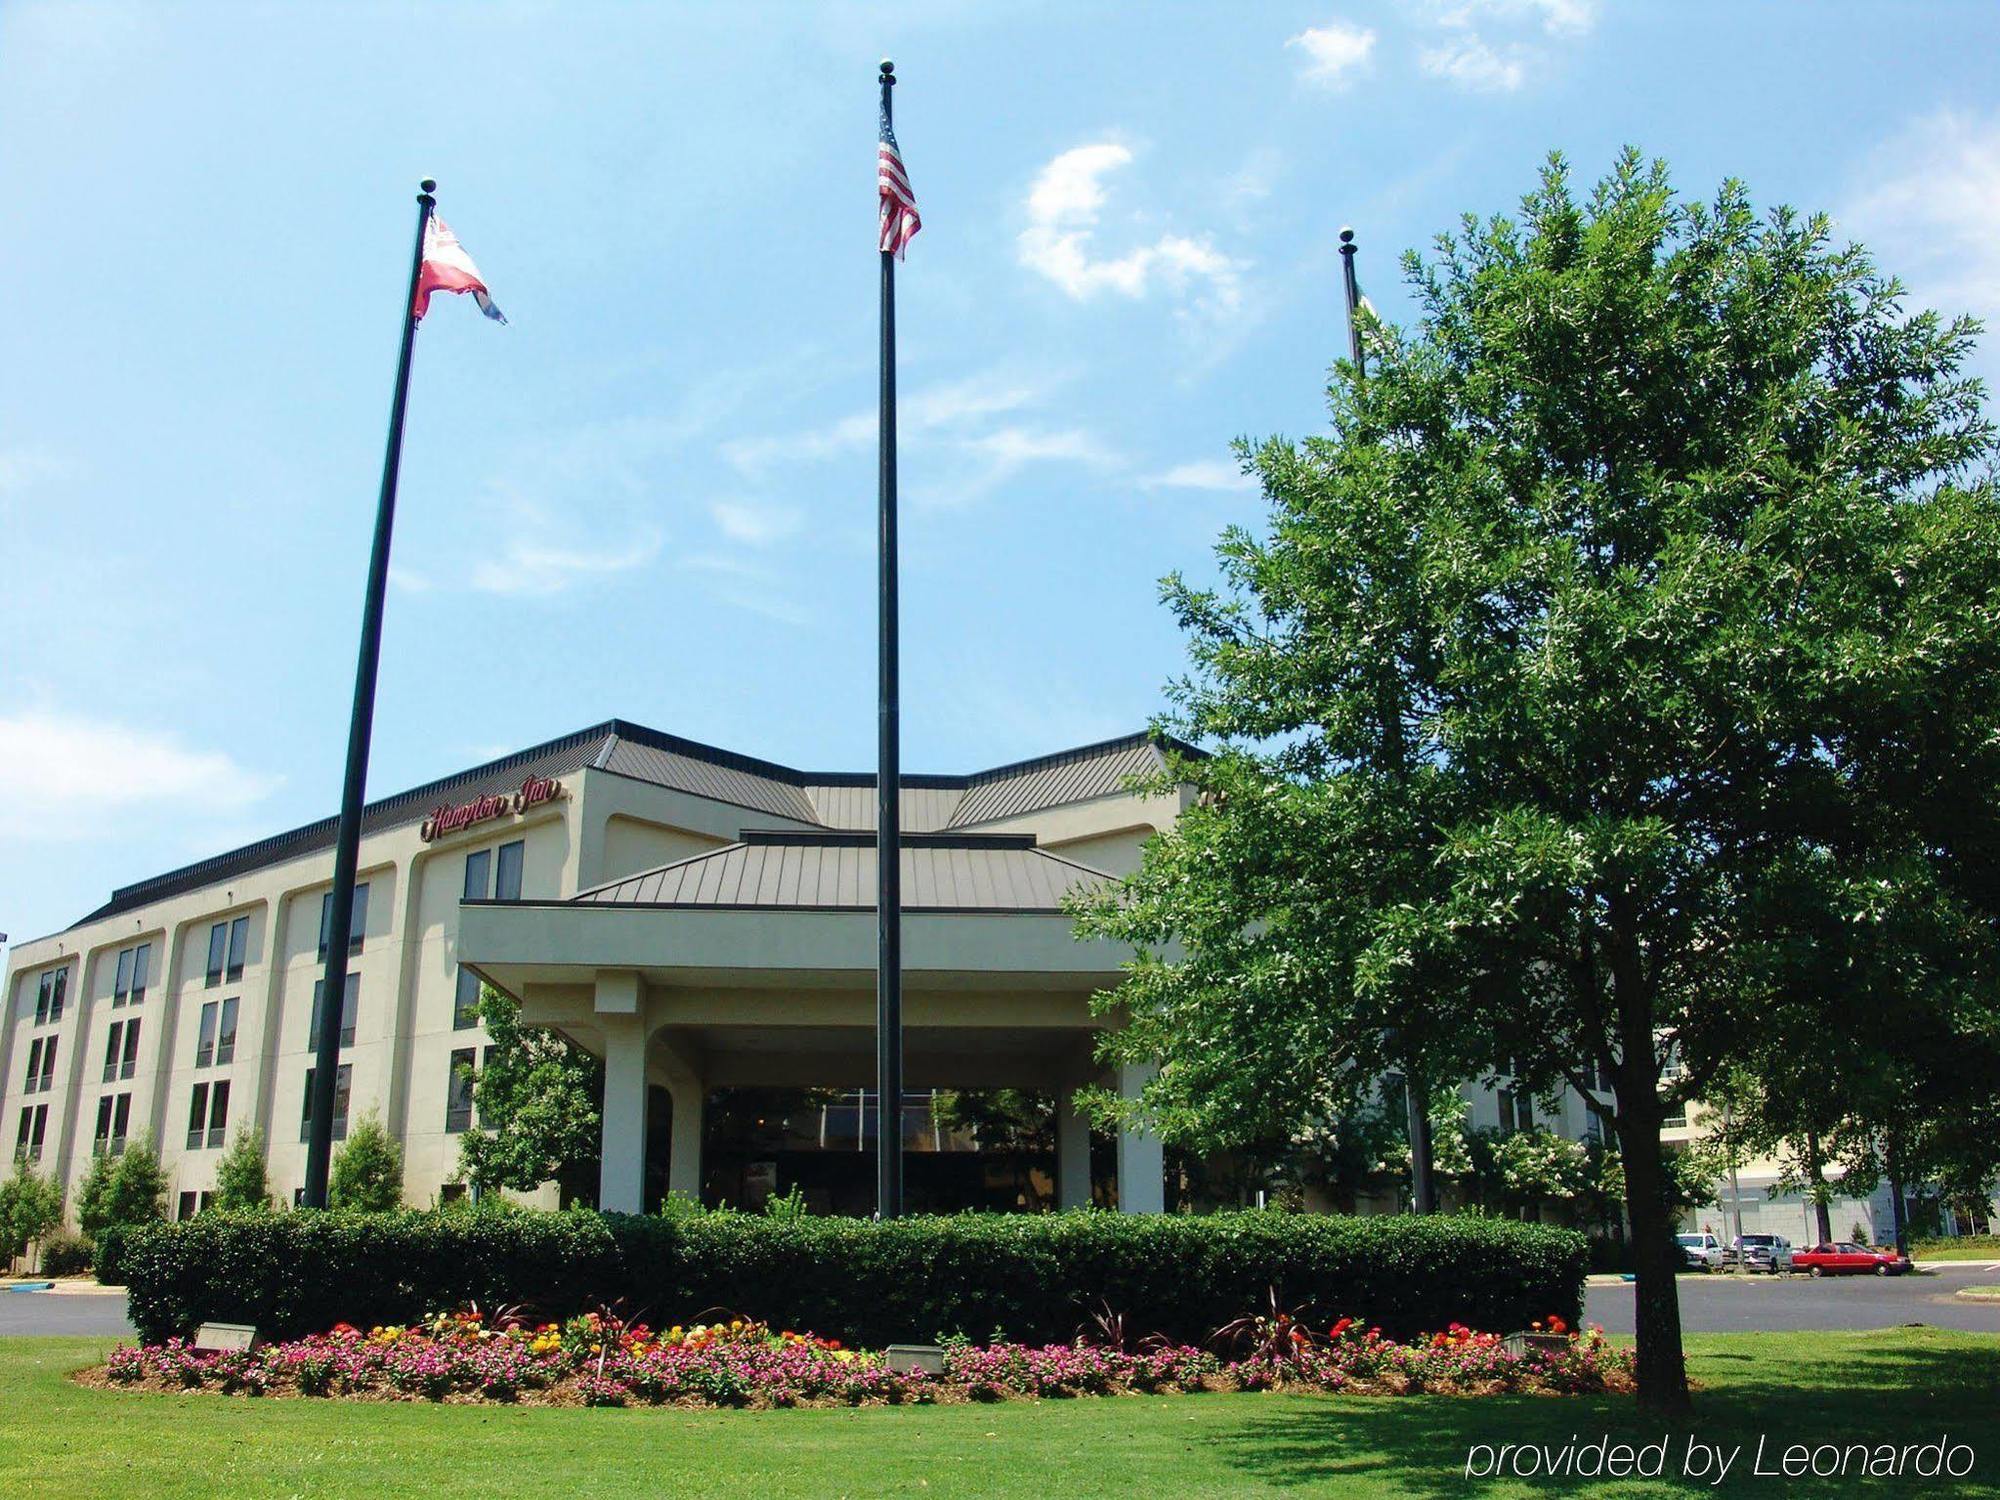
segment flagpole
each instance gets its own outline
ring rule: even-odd
[[[427,227],[435,207],[435,181],[427,178],[420,183],[418,219],[409,282],[403,304],[403,324],[389,427],[366,585],[341,804],[336,835],[332,893],[326,929],[327,947],[321,991],[319,1035],[314,1039],[315,1057],[303,1203],[308,1208],[327,1208],[339,1046],[363,802],[370,746],[382,623],[407,395],[416,327],[415,304]]]
[[[1413,1213],[1427,1214],[1437,1211],[1434,1183],[1434,1145],[1427,1112],[1427,1086],[1412,1051],[1405,1059],[1404,1075],[1407,1137],[1411,1153],[1411,1193]],[[1364,346],[1359,321],[1360,299],[1355,261],[1356,249],[1353,229],[1343,226],[1338,235],[1342,266],[1351,360],[1359,377],[1366,375]],[[1388,1039],[1392,1049],[1399,1039],[1393,1032]]]
[[[1354,231],[1344,226],[1339,232],[1340,252],[1342,259],[1351,358],[1359,375],[1365,376],[1365,357],[1358,320],[1359,295],[1355,259]]]
[[[900,894],[900,776],[895,309],[894,252],[880,250],[880,390],[878,476],[878,773],[877,777],[878,939],[876,1036],[878,1088],[877,1137],[878,1218],[899,1218],[903,1209],[903,1167],[901,1139],[903,1076]],[[880,65],[881,110],[885,123],[892,119],[893,62],[885,58]]]

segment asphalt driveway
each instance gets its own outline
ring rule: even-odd
[[[1699,1332],[1861,1330],[1917,1323],[1970,1331],[2000,1332],[2000,1303],[1978,1303],[1954,1298],[1957,1287],[2000,1284],[2000,1264],[1936,1262],[1935,1272],[1883,1278],[1870,1275],[1826,1277],[1714,1274],[1685,1274],[1678,1279],[1683,1328]],[[1634,1332],[1633,1291],[1631,1283],[1591,1284],[1586,1293],[1586,1317],[1615,1335]]]

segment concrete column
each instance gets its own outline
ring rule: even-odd
[[[1057,1196],[1059,1208],[1066,1209],[1089,1207],[1092,1201],[1090,1166],[1090,1136],[1087,1119],[1075,1108],[1073,1088],[1065,1088],[1058,1091],[1056,1124],[1057,1146]]]
[[[1120,1129],[1117,1145],[1119,1211],[1123,1213],[1156,1213],[1164,1211],[1164,1154],[1162,1141],[1154,1134]],[[1157,1071],[1157,1064],[1121,1064],[1118,1070],[1118,1086],[1122,1098],[1134,1099]]]
[[[684,1041],[664,1033],[653,1050],[653,1060],[668,1091],[672,1107],[667,1190],[699,1202],[701,1186],[702,1151],[707,1085],[697,1065],[697,1058]]]
[[[690,1074],[685,1081],[676,1081],[670,1088],[672,1119],[668,1176],[668,1191],[699,1203],[701,1194],[702,1152],[705,1111],[705,1088]]]
[[[607,1212],[640,1213],[643,1209],[647,1104],[646,1031],[640,1008],[638,979],[635,973],[611,971],[597,975],[595,1009],[604,1040],[605,1075],[599,1208]]]

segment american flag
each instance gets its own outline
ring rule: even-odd
[[[921,228],[921,222],[885,105],[881,111],[878,153],[878,186],[880,205],[879,251],[893,253],[900,261],[908,243]]]

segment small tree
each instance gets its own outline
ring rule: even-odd
[[[246,1124],[238,1128],[217,1167],[215,1206],[226,1211],[264,1211],[270,1208],[267,1163],[261,1133]]]
[[[24,1159],[18,1162],[13,1176],[0,1185],[0,1264],[24,1253],[29,1243],[37,1240],[62,1223],[63,1196],[60,1184],[52,1173],[43,1177]]]
[[[489,987],[482,987],[479,1016],[491,1043],[473,1082],[480,1129],[466,1132],[460,1139],[461,1172],[484,1194],[501,1188],[526,1193],[553,1179],[560,1185],[564,1201],[594,1196],[599,1175],[603,1065],[555,1031],[521,1025],[517,1001]]]
[[[386,1213],[401,1206],[403,1189],[403,1154],[401,1146],[391,1137],[372,1110],[360,1118],[332,1163],[328,1199],[331,1208]]]
[[[167,1178],[148,1134],[141,1133],[130,1141],[112,1169],[103,1201],[107,1223],[123,1226],[159,1220],[165,1217]]]
[[[92,1240],[110,1223],[108,1203],[111,1180],[116,1164],[114,1159],[102,1150],[94,1152],[85,1175],[77,1187],[76,1204],[80,1231],[85,1238]]]

